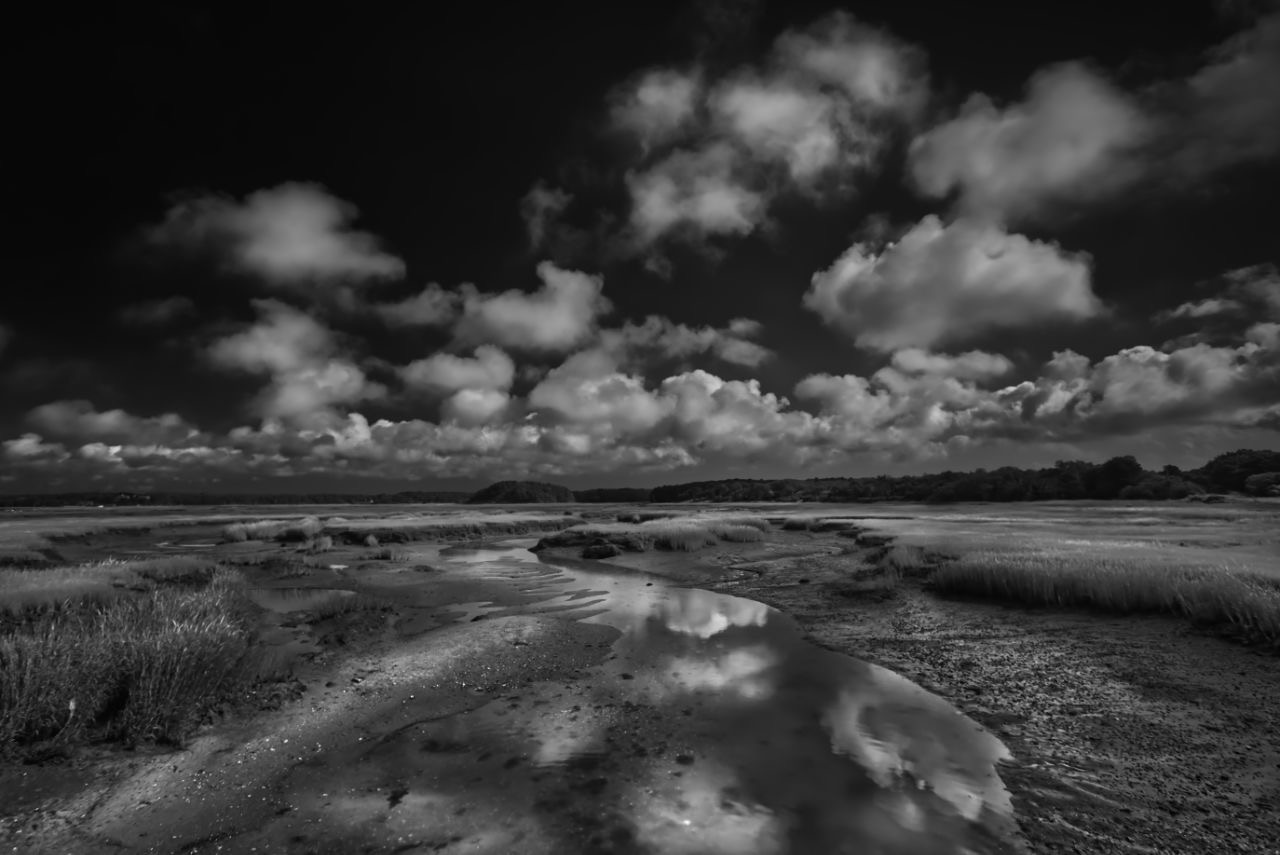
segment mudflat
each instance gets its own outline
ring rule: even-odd
[[[583,507],[533,514],[333,522],[334,543],[227,542],[224,518],[166,522],[164,529],[92,528],[54,545],[77,562],[113,554],[112,574],[186,545],[240,573],[256,614],[255,645],[264,676],[219,705],[181,745],[83,743],[0,765],[0,844],[13,851],[840,852],[875,846],[885,852],[1275,852],[1280,833],[1280,672],[1275,648],[1240,626],[1171,615],[996,602],[937,590],[936,573],[996,549],[1041,568],[1050,545],[1056,573],[1063,556],[1130,555],[1104,572],[1171,567],[1202,586],[1199,567],[1269,579],[1275,508],[1264,503],[1202,513],[1182,506],[1023,509],[791,507],[669,509],[681,539],[657,549],[647,529],[616,527],[617,509]],[[640,545],[603,560],[583,561],[579,536],[584,518]],[[366,531],[396,538],[394,548],[368,543]],[[688,539],[688,526],[720,534]]]

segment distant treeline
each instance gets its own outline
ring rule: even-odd
[[[272,494],[230,493],[134,492],[82,492],[47,494],[24,494],[0,495],[0,507],[48,507],[71,506],[222,505],[371,504],[463,503],[469,499],[473,493],[454,491],[405,491],[385,494],[310,493]]]
[[[383,494],[308,493],[304,494],[252,494],[91,492],[0,496],[0,507],[100,505],[372,504],[576,502],[581,503],[768,502],[903,502],[1020,501],[1091,499],[1165,500],[1215,493],[1241,492],[1261,496],[1280,496],[1280,451],[1240,450],[1217,456],[1199,468],[1185,471],[1169,465],[1158,471],[1145,470],[1133,456],[1116,457],[1099,464],[1082,461],[1059,461],[1053,467],[1038,469],[1003,468],[909,476],[839,477],[800,479],[730,479],[670,485],[653,488],[607,488],[572,491],[563,486],[536,482],[501,481],[475,493],[451,491],[407,491]]]
[[[1280,495],[1280,451],[1238,450],[1214,458],[1198,469],[1184,471],[1169,465],[1157,472],[1145,470],[1133,456],[1116,457],[1098,465],[1083,461],[1060,461],[1052,467],[1040,469],[1002,468],[969,472],[944,472],[917,476],[756,480],[738,479],[701,482],[658,487],[651,491],[650,501],[663,503],[695,501],[713,502],[798,501],[849,502],[902,501],[908,502],[1013,501],[1093,499],[1169,500],[1207,493],[1245,492],[1257,495]]]

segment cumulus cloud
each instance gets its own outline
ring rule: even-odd
[[[377,419],[327,406],[300,421],[269,414],[258,427],[238,427],[221,436],[198,432],[175,416],[141,417],[115,410],[99,411],[85,402],[54,402],[29,414],[30,432],[3,442],[3,456],[12,471],[86,475],[123,471],[191,477],[241,475],[280,477],[321,474],[375,477],[542,477],[614,472],[668,471],[699,464],[766,463],[794,468],[845,464],[858,454],[941,459],[956,448],[1012,440],[1062,444],[1162,427],[1230,429],[1275,428],[1280,379],[1280,322],[1258,322],[1235,344],[1134,347],[1094,360],[1068,350],[1057,353],[1028,378],[1016,382],[1004,357],[979,351],[945,355],[911,347],[896,352],[871,376],[814,374],[796,384],[795,396],[814,410],[799,408],[753,381],[726,380],[704,370],[683,371],[650,384],[598,346],[574,353],[542,379],[524,400],[509,395],[501,369],[480,379],[499,388],[439,388],[444,400],[439,421]],[[272,348],[252,347],[242,363],[286,370],[312,361],[281,356]],[[457,385],[483,361],[479,354],[450,379]]]
[[[717,235],[741,235],[751,232],[765,220],[766,200],[762,192],[753,189],[736,175],[739,154],[726,144],[714,144],[703,149],[678,151],[644,171],[631,174],[627,180],[632,202],[630,221],[638,247],[647,247],[669,233],[679,233],[699,239]]]
[[[41,463],[62,463],[69,455],[64,446],[58,443],[48,443],[37,433],[26,433],[18,437],[6,440],[1,445],[5,459],[12,463],[36,464]]]
[[[202,441],[200,432],[174,412],[152,417],[138,417],[118,408],[99,413],[88,400],[64,400],[41,405],[31,410],[26,417],[26,423],[43,435],[61,439],[118,443],[129,442],[147,444],[183,445],[197,444]]]
[[[493,422],[505,413],[510,404],[510,396],[504,390],[489,388],[470,388],[457,391],[446,400],[442,408],[442,415],[445,420],[468,425],[479,425]]]
[[[1158,313],[1155,320],[1163,322],[1179,319],[1208,319],[1229,316],[1257,318],[1261,317],[1280,320],[1280,271],[1274,263],[1265,263],[1232,270],[1201,286],[1217,286],[1220,292],[1214,296],[1183,303],[1169,310]]]
[[[895,242],[879,248],[857,242],[828,269],[815,274],[804,304],[831,325],[847,333],[860,346],[883,351],[961,343],[995,330],[1016,328],[1054,321],[1075,321],[1097,316],[1103,308],[1092,290],[1088,256],[1066,253],[1055,245],[1008,233],[993,224],[963,219],[945,225],[930,214]]]
[[[649,315],[640,323],[628,322],[618,328],[601,331],[598,346],[623,362],[643,361],[651,359],[686,359],[697,355],[710,354],[725,362],[746,367],[758,367],[773,356],[772,351],[751,340],[760,334],[763,328],[759,322],[744,318],[733,319],[726,328],[694,327],[675,323],[663,316]]]
[[[645,148],[668,141],[679,134],[694,118],[699,106],[701,83],[697,73],[665,69],[655,69],[645,73],[629,85],[618,89],[612,96],[611,118],[615,126],[633,135]]]
[[[955,196],[961,213],[1010,222],[1049,218],[1063,210],[1109,197],[1141,180],[1160,180],[1163,188],[1187,183],[1236,165],[1274,159],[1280,151],[1280,100],[1273,96],[1271,82],[1280,77],[1280,12],[1272,12],[1210,52],[1203,66],[1186,77],[1165,79],[1138,90],[1124,91],[1096,69],[1075,61],[1040,69],[1030,79],[1023,101],[1001,106],[984,93],[971,96],[957,115],[915,138],[910,148],[909,169],[917,188],[928,197]]]
[[[925,374],[973,380],[998,377],[1009,373],[1014,366],[1006,356],[979,351],[970,351],[953,356],[933,353],[917,348],[907,348],[893,353],[891,363],[896,369],[909,374]]]
[[[839,102],[816,90],[801,88],[782,81],[746,79],[725,84],[716,92],[713,108],[719,119],[755,157],[763,160],[776,159],[785,163],[792,180],[803,186],[837,165],[843,157],[860,162],[866,155],[841,137],[845,134],[856,134],[859,128],[850,126]]]
[[[775,51],[780,67],[793,69],[822,84],[838,87],[855,105],[913,116],[925,105],[928,97],[928,83],[923,52],[878,29],[862,24],[846,12],[840,11],[820,19],[807,29],[783,33],[776,42]]]
[[[420,326],[445,326],[453,322],[460,311],[462,302],[462,295],[458,292],[448,290],[436,283],[430,283],[418,293],[398,302],[373,304],[372,309],[387,325],[397,327]]]
[[[118,316],[123,323],[130,326],[145,327],[159,327],[167,325],[179,319],[193,315],[196,307],[193,301],[188,297],[177,295],[166,298],[144,301],[128,305],[119,310]]]
[[[383,250],[377,237],[350,227],[359,210],[352,204],[332,195],[320,185],[308,183],[288,183],[251,193],[241,201],[221,196],[206,196],[184,201],[169,210],[163,222],[149,230],[149,236],[156,244],[216,252],[230,269],[259,276],[269,284],[284,287],[304,287],[322,283],[353,283],[399,277],[404,273],[404,262]]]
[[[1174,163],[1189,175],[1200,175],[1238,164],[1273,159],[1280,154],[1280,99],[1275,98],[1274,81],[1280,78],[1280,11],[1273,11],[1212,51],[1205,65],[1183,83],[1165,85],[1163,94],[1171,97],[1176,110],[1167,119],[1169,132],[1178,143]]]
[[[490,345],[483,345],[475,349],[473,357],[462,357],[447,353],[437,353],[427,358],[415,361],[401,369],[401,375],[410,387],[438,393],[450,393],[466,390],[480,390],[493,391],[509,389],[515,376],[515,365],[509,356],[501,350]]]
[[[267,418],[301,419],[324,413],[330,406],[380,397],[386,393],[384,387],[370,381],[359,367],[340,355],[331,331],[305,312],[276,300],[256,300],[259,321],[244,330],[215,341],[208,349],[208,356],[215,365],[270,376],[271,382],[255,401],[254,410]]]
[[[873,166],[897,128],[917,114],[928,90],[920,52],[840,12],[819,20],[809,28],[780,35],[769,58],[759,64],[729,69],[717,79],[668,70],[651,71],[615,96],[614,125],[628,131],[638,141],[642,162],[626,174],[631,203],[627,244],[632,251],[646,253],[663,240],[677,239],[700,246],[709,238],[747,235],[767,222],[770,205],[790,193],[829,198],[849,190],[851,178]]]
[[[455,327],[455,334],[460,341],[476,343],[491,343],[502,347],[533,351],[560,352],[569,350],[589,339],[596,331],[598,318],[611,310],[611,304],[602,294],[602,280],[598,277],[544,263],[538,264],[537,273],[543,284],[533,293],[511,290],[496,294],[483,294],[466,285],[461,292],[462,310]]]
[[[1273,405],[1280,390],[1280,352],[1269,342],[1246,341],[1239,345],[1217,347],[1202,343],[1160,350],[1145,346],[1126,348],[1095,363],[1068,350],[1057,354],[1046,365],[1040,377],[1004,391],[1004,400],[1018,405],[1024,424],[1034,424],[1040,431],[1055,430],[1074,435],[1089,431],[1132,431],[1168,420],[1197,421],[1243,427],[1260,408]]]
[[[1094,70],[1078,63],[1067,63],[1038,71],[1028,84],[1026,99],[1018,103],[999,108],[988,95],[973,95],[956,116],[915,139],[910,148],[910,170],[915,183],[926,195],[941,197],[956,191],[962,212],[1007,221],[1034,218],[1063,203],[1086,201],[1115,192],[1141,174],[1134,153],[1150,134],[1150,123],[1135,102]]]

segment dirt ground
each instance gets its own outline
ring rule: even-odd
[[[890,592],[846,593],[851,555],[831,554],[847,548],[847,539],[799,533],[770,546],[776,556],[725,558],[702,564],[700,586],[762,601],[793,615],[816,644],[890,668],[943,697],[999,735],[1014,755],[1001,774],[1012,794],[1016,815],[1031,851],[1086,853],[1280,853],[1280,657],[1202,633],[1181,620],[1156,617],[1103,617],[1079,611],[1034,609],[938,598],[907,579]],[[737,572],[714,582],[716,562]]]

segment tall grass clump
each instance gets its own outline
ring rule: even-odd
[[[713,524],[708,527],[710,532],[721,540],[729,542],[761,542],[765,537],[764,531],[757,527],[743,524]]]
[[[965,555],[939,568],[930,577],[930,585],[939,592],[974,595],[1035,605],[1082,607],[1117,613],[1147,612],[1180,615],[1199,623],[1228,625],[1248,638],[1280,644],[1280,586],[1275,581],[1221,567],[1169,565],[1066,552],[1029,553],[982,551]]]
[[[717,538],[711,531],[701,526],[689,524],[667,524],[655,527],[650,536],[654,547],[659,550],[676,551],[694,551],[717,544]]]
[[[232,542],[244,542],[252,540],[275,540],[281,542],[303,543],[312,540],[324,531],[325,524],[315,516],[310,516],[300,519],[260,520],[256,521],[231,523],[223,527],[224,538]]]
[[[230,571],[217,569],[201,587],[166,587],[145,595],[106,600],[68,600],[36,622],[20,624],[0,634],[0,754],[36,745],[67,745],[91,733],[132,743],[147,741],[180,743],[232,681],[249,644],[251,613],[240,576]]]
[[[658,520],[676,518],[678,514],[670,512],[624,512],[616,514],[617,522],[637,524]]]

